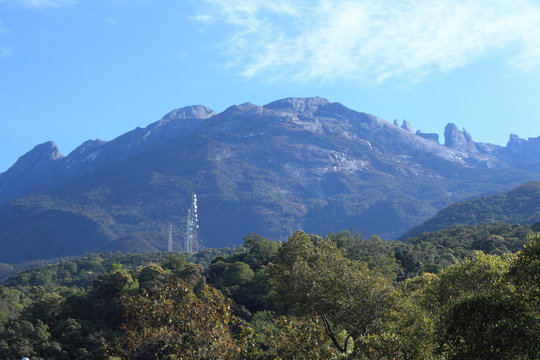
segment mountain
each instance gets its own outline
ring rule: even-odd
[[[517,224],[534,224],[540,221],[540,182],[531,182],[513,189],[508,192],[477,198],[452,205],[440,211],[437,215],[425,222],[421,225],[409,231],[401,237],[404,238],[416,236],[422,233],[445,229],[457,225],[471,225],[500,223]],[[540,230],[540,225],[536,227]]]
[[[231,107],[218,114],[203,106],[193,106],[174,110],[160,120],[143,129],[138,128],[111,141],[88,141],[66,156],[62,156],[53,143],[38,145],[0,176],[0,247],[0,263],[80,254],[89,251],[149,251],[166,249],[169,225],[173,224],[173,234],[177,245],[183,237],[186,215],[193,192],[199,199],[199,237],[206,247],[223,247],[237,244],[248,232],[256,232],[273,239],[284,239],[297,229],[322,234],[343,229],[353,229],[367,235],[377,234],[390,239],[421,223],[449,204],[475,196],[505,191],[527,181],[540,179],[540,156],[535,157],[536,140],[512,139],[507,147],[474,142],[468,132],[449,123],[445,131],[445,144],[439,144],[437,134],[414,133],[411,124],[404,122],[401,126],[320,98],[287,98],[261,106],[248,103]]]
[[[23,156],[10,168],[4,173],[0,174],[0,204],[19,197],[41,192],[80,176],[103,168],[161,145],[180,134],[186,134],[197,122],[215,115],[214,111],[202,106],[190,106],[172,111],[160,120],[143,129],[137,128],[109,142],[98,140],[88,140],[73,151],[67,157],[62,155],[54,142],[49,142],[39,145]]]

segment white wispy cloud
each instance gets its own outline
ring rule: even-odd
[[[78,0],[0,0],[0,4],[4,3],[7,4],[24,6],[24,7],[36,9],[52,8],[59,7],[67,5],[72,5],[76,4]]]
[[[403,78],[413,82],[422,80],[429,75],[448,72],[494,54],[503,58],[509,65],[526,70],[538,69],[540,65],[540,1],[530,0],[343,0],[205,0],[208,7],[194,18],[206,26],[223,23],[231,27],[225,46],[230,57],[230,64],[247,77],[263,75],[274,79],[285,78],[296,80],[332,80],[345,78],[377,83],[393,78]]]
[[[12,54],[12,50],[9,48],[0,47],[0,58],[6,57],[11,55]]]

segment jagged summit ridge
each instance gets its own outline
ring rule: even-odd
[[[458,128],[454,123],[449,123],[445,128],[444,134],[445,138],[445,146],[446,146],[452,149],[463,151],[475,152],[477,151],[475,142],[473,141],[472,137],[469,132],[464,128],[462,132]]]
[[[145,129],[138,128],[111,141],[89,140],[70,153],[65,160],[72,167],[79,163],[93,161],[100,157],[109,156],[116,160],[130,156],[167,141],[188,131],[196,125],[217,115],[213,110],[203,105],[193,105],[172,110],[160,120],[149,125]],[[364,124],[368,124],[373,129],[389,123],[374,116],[353,111],[338,103],[332,103],[325,98],[317,97],[300,98],[290,97],[271,102],[263,106],[247,103],[232,106],[223,112],[219,118],[235,118],[235,124],[242,121],[242,116],[254,115],[265,117],[269,110],[273,116],[279,116],[280,112],[291,113],[290,121],[311,131],[321,132],[323,128],[338,131],[347,136],[351,136],[350,130],[351,125],[345,125],[346,119],[340,119],[329,126],[324,127],[317,112],[323,108],[326,121],[335,114],[350,119],[361,116]],[[486,156],[494,156],[494,159],[489,159],[491,163],[521,156],[526,161],[540,161],[540,138],[522,139],[512,134],[506,148],[493,145],[476,143],[467,129],[462,131],[453,123],[449,123],[444,130],[444,147],[457,153],[448,153],[440,149],[431,148],[436,153],[443,154],[445,158],[465,159],[476,158],[481,154],[481,161],[486,161]],[[44,167],[52,161],[65,159],[52,141],[38,146],[22,157],[13,167],[18,170],[32,165]],[[405,119],[400,127],[395,119],[394,125],[415,136],[409,139],[421,138],[429,141],[432,145],[421,143],[412,147],[428,148],[439,144],[439,136],[435,133],[424,133],[419,130],[414,133],[412,124]],[[302,118],[298,118],[296,114],[302,114]],[[371,141],[367,137],[362,140]]]
[[[316,135],[319,141],[353,142],[362,146],[365,153],[352,156],[346,151],[340,154],[333,152],[329,156],[344,163],[363,164],[356,167],[346,167],[326,164],[323,169],[346,169],[357,171],[377,171],[371,164],[378,164],[379,160],[371,162],[368,158],[375,156],[388,157],[392,155],[413,159],[421,154],[468,167],[512,167],[515,162],[540,162],[540,137],[524,140],[512,135],[506,148],[490,144],[476,143],[469,132],[460,130],[452,122],[445,127],[445,143],[440,145],[438,133],[422,133],[419,129],[414,134],[412,124],[405,119],[400,127],[396,120],[393,125],[375,116],[355,111],[335,102],[319,97],[290,97],[271,102],[263,106],[247,103],[232,106],[219,114],[204,105],[187,106],[170,111],[161,119],[143,128],[137,128],[110,141],[88,140],[64,158],[53,142],[40,145],[19,159],[17,163],[0,176],[0,187],[19,188],[10,198],[23,195],[35,186],[41,185],[36,174],[40,173],[44,183],[60,183],[165,145],[175,139],[202,133],[217,135],[223,138],[239,138],[267,136],[287,130],[302,130],[306,133],[297,132],[298,136]],[[409,173],[418,173],[389,158],[384,161],[389,163],[394,172]],[[5,196],[10,190],[0,190],[0,203],[6,200]],[[34,180],[30,183],[23,178],[34,172]]]

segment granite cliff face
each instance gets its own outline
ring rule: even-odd
[[[0,246],[8,246],[10,255],[0,256],[0,261],[19,261],[23,255],[19,250],[24,243],[31,250],[33,244],[54,241],[55,246],[39,255],[43,257],[62,256],[62,246],[82,242],[93,233],[93,249],[143,251],[165,249],[168,225],[173,223],[176,239],[182,239],[186,211],[193,191],[200,196],[200,236],[206,246],[226,246],[234,244],[251,231],[276,239],[284,239],[298,228],[322,234],[347,228],[392,239],[433,215],[438,209],[465,198],[506,190],[523,182],[540,178],[533,165],[540,163],[540,157],[532,150],[534,142],[514,139],[507,147],[476,143],[470,134],[451,124],[446,127],[444,144],[439,143],[437,134],[414,133],[411,123],[392,124],[375,116],[359,112],[321,98],[287,98],[260,107],[250,103],[232,106],[218,114],[203,106],[194,106],[175,110],[144,129],[138,128],[111,141],[88,141],[63,158],[52,143],[42,144],[24,156],[0,177],[0,218],[9,219],[0,223]],[[86,229],[84,233],[77,232],[77,227],[64,225],[69,218]],[[22,225],[32,229],[22,239],[18,232]]]
[[[521,138],[517,135],[511,133],[510,138],[506,148],[509,153],[518,161],[536,163],[540,157],[540,137],[530,138],[527,140]]]

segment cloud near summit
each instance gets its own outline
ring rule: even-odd
[[[483,58],[497,56],[509,65],[526,71],[537,70],[540,66],[540,4],[533,0],[442,0],[438,1],[418,0],[295,0],[205,0],[207,6],[195,18],[206,26],[228,25],[225,48],[230,60],[229,65],[238,70],[246,77],[264,76],[271,79],[312,80],[326,80],[353,79],[365,82],[378,83],[394,78],[404,79],[411,82],[418,82],[433,74],[445,73],[465,66]]]

